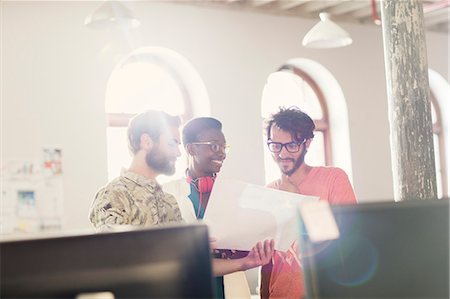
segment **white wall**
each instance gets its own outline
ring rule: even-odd
[[[138,46],[163,46],[176,51],[190,60],[202,77],[210,95],[212,114],[222,120],[227,138],[232,147],[224,169],[225,175],[260,184],[264,184],[263,155],[260,112],[260,99],[267,76],[287,60],[296,57],[308,58],[319,62],[332,72],[341,85],[348,102],[354,185],[357,194],[361,201],[392,198],[392,181],[382,39],[381,27],[342,24],[352,35],[355,44],[345,48],[329,50],[312,50],[301,47],[301,38],[317,21],[236,11],[226,11],[176,4],[161,4],[149,2],[128,2],[128,6],[141,21],[141,28],[128,34],[87,29],[83,24],[84,19],[100,2],[1,2],[2,99],[2,160],[39,158],[41,148],[46,145],[57,145],[63,148],[66,229],[89,227],[87,213],[95,191],[106,182],[106,146],[104,104],[104,95],[108,77],[119,57]],[[429,66],[448,79],[448,35],[428,33]]]

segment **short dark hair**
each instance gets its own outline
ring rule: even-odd
[[[127,133],[128,135],[128,143],[130,151],[135,154],[139,151],[140,147],[140,139],[143,134],[148,134],[154,142],[159,142],[160,135],[166,130],[170,127],[179,127],[181,122],[179,117],[170,115],[163,111],[150,110],[145,112],[138,114],[132,118],[129,122]]]
[[[198,141],[198,135],[204,131],[211,129],[215,129],[221,131],[222,129],[222,123],[218,120],[214,118],[210,117],[197,117],[199,118],[194,118],[187,122],[183,129],[182,134],[182,141],[184,146],[191,143]]]
[[[314,137],[314,133],[315,125],[313,121],[307,114],[303,112],[298,108],[294,107],[288,108],[280,108],[280,111],[270,117],[267,121],[266,131],[268,140],[270,137],[272,124],[276,126],[280,129],[284,131],[289,132],[294,140],[301,143],[305,139],[309,139]]]

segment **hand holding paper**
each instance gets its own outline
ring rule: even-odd
[[[271,261],[274,251],[274,240],[266,240],[263,242],[259,242],[255,245],[244,259],[243,270],[247,270],[256,267],[265,265]]]

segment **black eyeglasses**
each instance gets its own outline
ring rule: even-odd
[[[273,142],[269,140],[267,143],[269,150],[274,153],[278,153],[282,151],[283,147],[285,147],[288,152],[291,153],[295,153],[299,151],[301,147],[306,141],[306,139],[301,142],[295,142],[295,141],[287,143]]]
[[[197,145],[208,145],[210,148],[212,152],[217,153],[222,150],[224,153],[228,153],[230,148],[230,146],[226,144],[222,145],[219,144],[215,142],[194,142],[190,144]]]

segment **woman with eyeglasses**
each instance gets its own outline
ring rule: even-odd
[[[221,122],[214,118],[208,117],[201,117],[190,120],[183,128],[182,137],[183,144],[188,155],[188,167],[185,173],[185,178],[165,184],[163,187],[166,192],[174,195],[177,199],[183,218],[186,222],[191,223],[203,218],[208,205],[209,198],[217,175],[220,171],[227,154],[229,147],[226,143],[225,137],[222,131],[222,126]],[[223,275],[245,270],[264,265],[270,262],[274,249],[274,245],[273,240],[266,240],[255,245],[250,252],[242,252],[230,250],[214,250],[213,271],[216,277],[216,294],[217,298],[225,298]],[[241,271],[239,274],[242,283],[246,283],[245,276]]]

